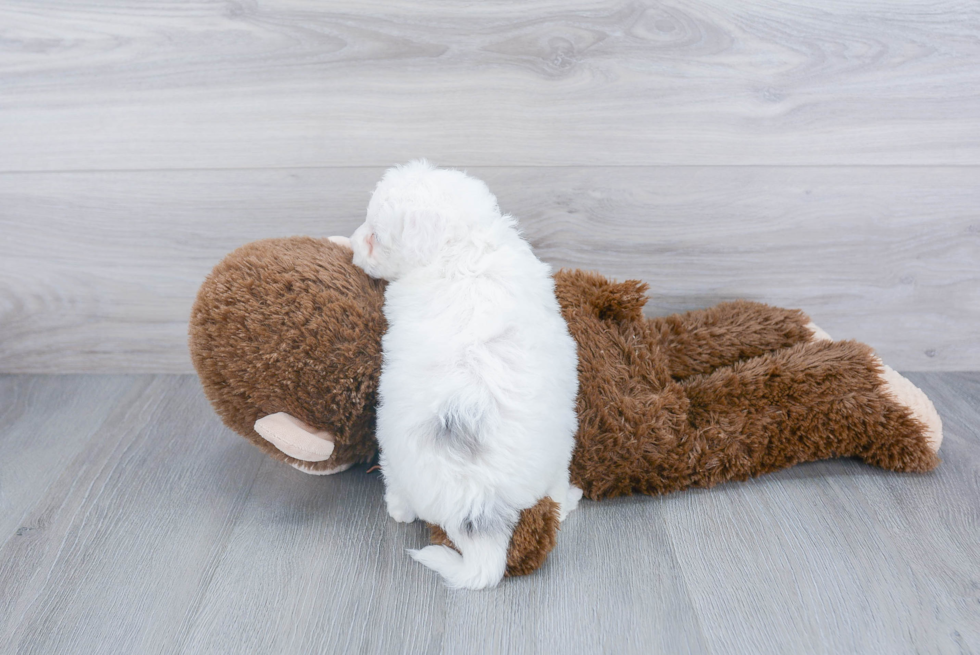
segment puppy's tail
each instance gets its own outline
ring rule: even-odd
[[[459,529],[453,530],[447,529],[447,534],[460,552],[446,546],[433,545],[417,550],[409,550],[409,554],[418,562],[438,573],[450,588],[482,589],[496,586],[504,576],[506,567],[507,553],[511,535],[509,530],[499,530],[480,532],[475,532]]]

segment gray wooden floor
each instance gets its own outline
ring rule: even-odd
[[[422,526],[394,524],[383,511],[381,480],[361,467],[330,478],[306,476],[267,458],[219,424],[193,376],[0,376],[0,652],[35,653],[420,653],[835,653],[980,653],[980,373],[917,373],[909,376],[933,397],[945,421],[944,463],[933,475],[913,476],[888,473],[849,460],[804,465],[759,480],[656,498],[637,497],[584,505],[564,523],[557,548],[541,571],[485,592],[448,592],[431,573],[410,560],[403,549],[425,543]]]

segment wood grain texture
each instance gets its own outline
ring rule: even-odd
[[[791,2],[774,1],[674,0],[668,2],[605,0],[480,3],[280,0],[231,2],[8,0],[1,5],[2,45],[0,60],[0,171],[386,165],[422,155],[453,165],[907,164],[980,165],[980,5],[958,0]]]
[[[227,532],[261,462],[224,449],[193,379],[169,377],[140,380],[141,392],[106,416],[97,434],[52,481],[36,504],[21,509],[23,529],[3,535],[5,542],[0,551],[0,583],[6,608],[0,641],[23,653],[91,652],[155,652],[192,616],[227,540]],[[41,415],[54,414],[64,426],[86,413],[63,403],[31,407]],[[209,458],[222,460],[228,468],[208,471]],[[79,390],[99,378],[81,377],[74,384]],[[43,471],[46,461],[38,457],[32,465]],[[71,445],[73,434],[60,435]],[[90,411],[105,411],[97,403]]]
[[[0,450],[21,455],[0,461],[0,650],[21,653],[284,653],[289,652],[448,653],[835,653],[977,652],[980,642],[980,373],[922,373],[909,376],[933,398],[945,422],[944,463],[934,473],[918,476],[889,473],[849,460],[803,465],[756,480],[655,498],[639,497],[584,503],[562,526],[557,547],[542,570],[485,592],[451,592],[403,552],[427,539],[422,526],[396,524],[385,515],[380,477],[361,468],[319,479],[277,464],[220,425],[192,376],[0,376]],[[38,446],[28,454],[25,434]]]
[[[34,505],[50,484],[54,482],[82,451],[100,439],[100,431],[106,421],[112,420],[144,392],[148,383],[146,379],[128,376],[93,377],[83,380],[70,376],[51,378],[21,378],[0,376],[0,432],[3,436],[3,456],[0,463],[0,536],[20,531],[21,536],[28,536],[35,528],[24,523],[19,512]],[[49,409],[59,407],[60,411],[46,415],[33,410],[41,407]],[[7,614],[0,609],[0,621]]]
[[[652,283],[649,312],[664,315],[740,297],[804,309],[835,338],[855,338],[872,344],[895,367],[907,370],[968,370],[980,366],[980,167],[776,167],[514,168],[470,168],[491,185],[504,210],[516,215],[540,256],[556,266],[587,267],[618,278],[635,277]],[[205,274],[231,250],[249,241],[270,236],[350,234],[361,221],[380,168],[286,170],[113,172],[0,175],[0,372],[191,372],[185,334],[191,303]]]

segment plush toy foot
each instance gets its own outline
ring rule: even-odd
[[[811,341],[833,341],[832,337],[818,326],[811,321],[805,327],[812,331]]]
[[[330,469],[324,469],[320,470],[312,468],[311,464],[304,462],[288,462],[290,466],[291,466],[297,470],[310,475],[330,475],[348,470],[354,463],[349,463]]]
[[[913,383],[890,367],[882,363],[880,359],[876,358],[883,370],[882,377],[884,381],[884,391],[897,402],[907,408],[913,416],[927,428],[925,436],[929,447],[934,452],[938,451],[942,442],[942,424],[941,419],[931,400],[917,387]]]
[[[334,450],[333,436],[327,431],[319,431],[287,413],[279,412],[261,418],[255,422],[254,428],[257,433],[286,455],[305,462],[320,462],[329,459]],[[297,466],[298,470],[310,471]]]
[[[887,394],[900,404],[908,408],[911,414],[926,427],[926,439],[928,445],[933,452],[938,452],[942,441],[942,423],[939,415],[930,399],[910,381],[888,366],[876,357],[876,361],[883,369],[882,378],[885,382],[884,389]],[[812,331],[812,341],[833,341],[831,336],[811,321],[806,327]]]

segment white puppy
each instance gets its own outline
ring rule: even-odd
[[[388,512],[396,521],[409,522],[418,518],[442,526],[463,555],[441,545],[410,552],[416,560],[441,574],[449,586],[477,589],[496,585],[504,575],[509,542],[520,512],[548,495],[561,505],[562,519],[577,504],[582,492],[569,484],[569,465],[576,431],[577,349],[561,316],[549,267],[537,259],[517,230],[514,218],[500,214],[496,200],[484,183],[458,171],[437,169],[421,160],[387,171],[370,200],[365,223],[351,237],[355,263],[372,276],[388,280],[384,309],[389,328],[384,336],[377,425]]]

